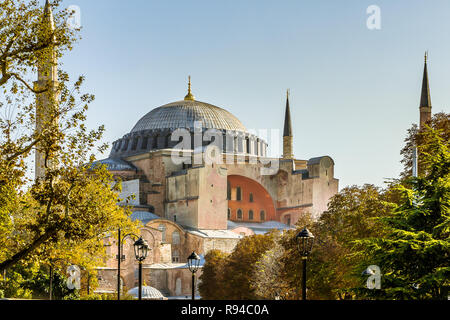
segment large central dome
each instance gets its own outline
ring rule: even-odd
[[[164,129],[171,129],[184,128],[193,129],[195,121],[200,121],[203,128],[209,128],[231,130],[243,132],[247,131],[243,124],[233,115],[229,112],[221,108],[204,102],[193,100],[182,100],[158,107],[152,110],[142,117],[136,124],[131,131],[131,133],[147,130]]]
[[[231,113],[214,105],[196,100],[191,92],[190,76],[189,78],[188,93],[183,100],[174,102],[155,108],[142,117],[136,124],[129,133],[114,142],[110,155],[111,159],[121,158],[162,149],[180,148],[180,142],[184,143],[182,148],[193,150],[199,147],[205,147],[211,143],[210,139],[199,141],[195,138],[196,127],[201,128],[203,132],[209,129],[217,129],[224,139],[213,140],[224,153],[238,153],[265,156],[267,143],[253,134],[249,133],[243,124]],[[188,129],[190,136],[181,138],[178,134],[172,135],[176,129]]]

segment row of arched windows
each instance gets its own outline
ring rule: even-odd
[[[130,151],[154,149],[171,147],[180,142],[183,139],[176,140],[172,140],[172,133],[158,133],[160,134],[141,136],[129,137],[123,138],[113,144],[113,149],[117,152],[121,151],[124,152],[128,151],[129,145],[131,143]],[[241,144],[240,139],[236,138],[230,142],[235,142],[227,146],[225,141],[222,149],[225,152],[231,152],[244,153],[258,155],[265,155],[266,144],[262,141],[258,139],[254,139],[246,138],[246,144]],[[250,149],[251,140],[254,144],[253,150]],[[193,141],[192,139],[192,148],[194,148]],[[208,145],[205,141],[204,145]],[[149,138],[151,142],[149,144]]]
[[[236,213],[236,216],[237,220],[243,220],[243,211],[240,209],[238,209]],[[254,211],[250,209],[248,212],[247,220],[254,220]],[[260,221],[265,221],[266,218],[264,210],[261,210],[259,215]],[[229,207],[228,212],[228,220],[232,219],[231,218],[231,210]]]
[[[239,186],[237,186],[236,189],[236,201],[241,201],[243,197],[242,195],[243,193],[242,188]],[[227,185],[227,200],[232,200],[231,193],[231,187],[229,182]],[[249,202],[254,202],[254,198],[253,193],[250,192],[249,195]]]

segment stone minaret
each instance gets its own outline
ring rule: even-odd
[[[289,90],[287,90],[286,106],[285,115],[284,127],[283,134],[283,159],[293,159],[293,145],[292,126],[290,113],[289,100]]]
[[[424,124],[425,123],[430,120],[431,120],[431,109],[432,109],[430,93],[428,76],[427,67],[427,62],[428,54],[426,51],[425,56],[424,71],[423,76],[421,96],[420,105],[420,128],[422,128]]]
[[[49,118],[51,114],[55,114],[57,110],[57,90],[58,86],[57,63],[56,55],[54,47],[50,46],[49,48],[44,50],[42,59],[38,65],[38,79],[34,83],[34,89],[38,91],[48,89],[47,91],[37,94],[36,99],[36,132],[38,133],[42,132],[42,129],[50,125]],[[46,0],[44,10],[42,32],[42,36],[47,36],[55,30],[54,22],[51,5],[48,0]],[[37,179],[43,177],[45,172],[44,167],[44,155],[40,150],[39,143],[36,147],[35,158],[35,178]]]

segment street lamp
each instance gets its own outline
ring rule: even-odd
[[[125,240],[126,237],[130,236],[134,238],[135,239],[139,238],[138,236],[132,233],[127,234],[122,237],[121,236],[121,230],[119,227],[118,232],[118,240],[117,244],[118,246],[117,250],[118,252],[117,256],[118,262],[117,286],[117,300],[120,300],[121,279],[120,275],[121,273],[121,261],[125,261],[125,255],[123,255],[123,244]]]
[[[188,267],[192,274],[192,300],[195,300],[195,274],[197,271],[199,267],[200,263],[200,257],[193,251],[189,257],[187,258],[188,260]]]
[[[308,256],[311,252],[314,241],[314,236],[306,227],[296,235],[296,240],[298,245],[298,249],[302,257],[303,263],[303,269],[302,290],[302,299],[306,301],[306,268],[307,258]]]
[[[138,296],[139,300],[142,300],[142,261],[146,259],[148,252],[148,245],[146,241],[140,237],[134,244],[134,248],[136,260],[139,262],[139,292]]]

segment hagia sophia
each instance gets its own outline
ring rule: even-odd
[[[281,157],[268,157],[268,143],[254,132],[246,128],[239,118],[223,108],[198,100],[193,94],[189,77],[187,93],[183,99],[153,108],[139,119],[129,133],[114,142],[108,158],[97,162],[105,165],[123,185],[121,199],[134,195],[130,203],[133,212],[130,218],[141,222],[140,235],[149,243],[149,255],[143,262],[143,280],[145,285],[152,288],[155,299],[163,298],[180,299],[191,295],[191,275],[187,265],[187,258],[193,250],[202,257],[210,250],[215,249],[230,253],[242,237],[257,234],[263,234],[273,229],[286,230],[292,228],[300,217],[307,213],[317,217],[326,210],[329,199],[338,192],[338,180],[334,175],[334,161],[330,156],[322,155],[309,159],[296,159],[293,152],[293,132],[288,91],[285,104],[282,142],[283,148]],[[118,281],[127,290],[137,286],[138,271],[133,252],[133,241],[127,241],[119,258],[117,239],[110,237],[103,240],[109,257],[102,266],[98,266],[98,293],[116,293]],[[420,125],[431,118],[431,104],[426,59],[425,64],[420,106]],[[43,81],[57,83],[56,64],[52,61],[41,67],[36,86]],[[41,161],[42,155],[36,152],[36,175],[42,174]],[[122,256],[120,282],[118,278],[118,259]],[[46,11],[52,23],[52,14],[47,0]],[[46,100],[42,97],[38,102],[39,106],[45,108]]]
[[[334,160],[327,155],[305,160],[295,159],[293,153],[292,122],[290,112],[289,95],[286,96],[285,118],[283,133],[283,154],[281,158],[271,158],[267,156],[267,142],[249,131],[236,116],[222,108],[196,99],[191,91],[190,81],[185,99],[154,108],[139,120],[129,133],[114,142],[109,157],[98,162],[106,165],[112,173],[123,181],[123,198],[134,193],[135,197],[131,202],[133,213],[130,218],[142,221],[141,235],[151,246],[151,253],[144,263],[144,281],[169,297],[188,295],[191,289],[190,274],[186,264],[187,258],[192,251],[204,256],[209,250],[214,249],[231,252],[241,237],[256,234],[262,234],[274,229],[285,230],[291,228],[302,214],[309,213],[317,217],[326,210],[328,199],[338,192],[338,180],[334,176]],[[113,292],[116,288],[117,246],[115,239],[108,239],[107,243],[112,259],[99,269],[100,289]],[[122,269],[123,284],[129,289],[137,284],[135,265],[131,244],[127,247],[129,260],[124,261]],[[184,144],[180,142],[178,132],[182,127]],[[205,135],[212,135],[215,139],[205,139]]]

